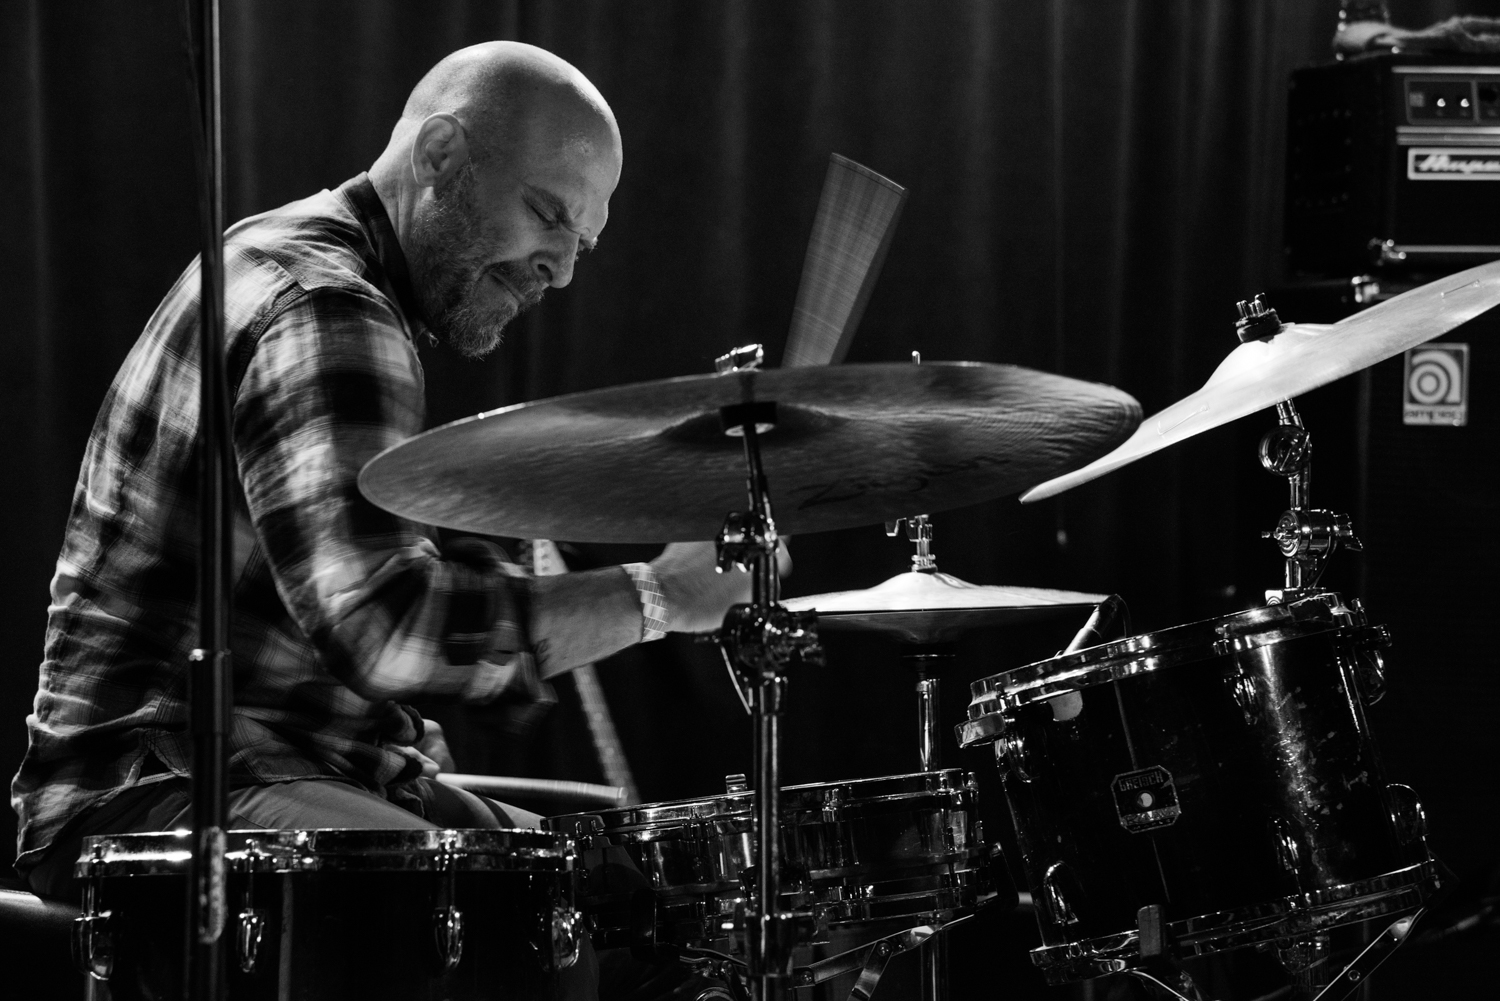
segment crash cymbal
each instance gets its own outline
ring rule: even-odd
[[[591,391],[495,410],[420,434],[372,459],[360,473],[360,489],[376,505],[426,524],[493,535],[594,542],[658,542],[715,538],[727,513],[747,507],[742,440],[723,433],[719,408],[749,400],[776,402],[776,425],[759,438],[779,532],[797,534],[876,523],[916,510],[935,511],[998,498],[1088,461],[1124,439],[1140,420],[1137,401],[1117,389],[1012,366],[950,361],[925,364],[862,364],[699,375]]]
[[[1331,325],[1287,324],[1273,337],[1241,344],[1233,350],[1201,389],[1143,422],[1131,438],[1114,451],[1077,470],[1034,487],[1021,496],[1021,502],[1031,502],[1053,496],[1197,434],[1274,405],[1372,365],[1447,332],[1500,303],[1500,264],[1497,260],[1408,291]]]
[[[913,643],[948,642],[973,627],[1013,625],[1093,606],[1104,600],[1106,595],[1018,586],[975,585],[941,572],[909,571],[870,589],[829,593],[782,600],[782,604],[794,611],[816,610],[820,627],[880,632]]]

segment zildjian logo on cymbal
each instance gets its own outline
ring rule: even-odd
[[[873,493],[919,493],[926,489],[932,479],[959,473],[972,472],[981,468],[1008,465],[1011,459],[981,455],[964,460],[932,465],[925,465],[891,478],[867,477],[842,478],[823,484],[814,484],[793,488],[792,493],[808,494],[797,506],[798,510],[857,499]]]

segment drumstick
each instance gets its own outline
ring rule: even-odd
[[[627,791],[621,787],[574,781],[456,773],[440,773],[435,777],[443,783],[475,793],[498,796],[515,795],[546,799],[569,799],[581,801],[589,805],[612,806],[622,805]]]
[[[849,159],[833,153],[808,245],[782,364],[783,368],[840,363],[844,359],[881,267],[907,191],[903,187]]]
[[[1124,600],[1118,594],[1111,594],[1096,606],[1090,617],[1068,645],[1058,656],[1064,656],[1101,642],[1104,634],[1122,613],[1128,614]],[[1077,691],[1063,692],[1049,701],[1055,720],[1063,721],[1075,718],[1082,711],[1082,697]]]
[[[1118,594],[1111,594],[1098,604],[1089,618],[1068,645],[1058,656],[1063,656],[1101,642],[1105,633],[1126,608],[1124,600]]]

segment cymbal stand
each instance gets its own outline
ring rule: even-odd
[[[742,698],[749,704],[754,722],[754,826],[755,860],[751,911],[744,917],[747,969],[755,1001],[767,1001],[790,994],[793,951],[801,927],[811,924],[811,916],[780,910],[781,875],[779,725],[789,666],[822,663],[814,612],[795,613],[780,605],[776,554],[780,546],[760,454],[759,436],[776,425],[775,402],[753,400],[754,364],[734,364],[743,348],[719,361],[720,373],[741,379],[745,402],[720,408],[724,433],[743,438],[749,511],[729,513],[718,538],[718,565],[721,572],[735,566],[752,574],[752,601],[729,609],[718,641]]]
[[[1274,540],[1285,560],[1284,589],[1266,591],[1267,604],[1290,602],[1319,592],[1318,584],[1327,559],[1341,547],[1354,551],[1363,551],[1363,545],[1353,532],[1350,516],[1310,507],[1311,455],[1311,437],[1293,403],[1289,400],[1277,404],[1278,425],[1262,437],[1259,448],[1260,461],[1266,470],[1289,479],[1290,507],[1281,516],[1273,530],[1262,532],[1262,537]]]
[[[921,771],[935,771],[940,769],[939,758],[940,680],[936,672],[939,667],[953,659],[954,655],[951,644],[922,644],[909,647],[903,654],[903,659],[917,674],[916,690],[918,698],[918,744]],[[937,572],[937,562],[932,550],[933,528],[928,514],[920,514],[887,522],[885,526],[887,535],[893,538],[899,534],[905,520],[907,538],[917,546],[912,559],[912,571],[931,574]]]
[[[907,665],[915,670],[918,708],[918,747],[920,769],[926,773],[940,770],[941,669],[956,659],[954,645],[950,643],[927,643],[907,647],[901,656]],[[946,998],[947,936],[936,933],[917,945],[921,962],[921,994],[923,1001],[942,1001]],[[933,528],[929,514],[919,514],[885,523],[888,537],[897,537],[905,520],[907,539],[915,544],[916,550],[911,559],[913,572],[936,574],[938,567],[932,548]],[[920,364],[920,354],[913,351],[913,361]]]

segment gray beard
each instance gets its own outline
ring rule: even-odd
[[[413,251],[410,258],[414,294],[432,331],[466,359],[477,360],[489,355],[502,341],[504,326],[541,298],[541,286],[525,266],[509,261],[494,269],[501,273],[521,298],[519,304],[507,298],[497,309],[478,305],[477,287],[490,271],[460,249],[478,243],[479,232],[473,209],[474,166],[471,160],[436,198],[430,215],[414,228]]]

